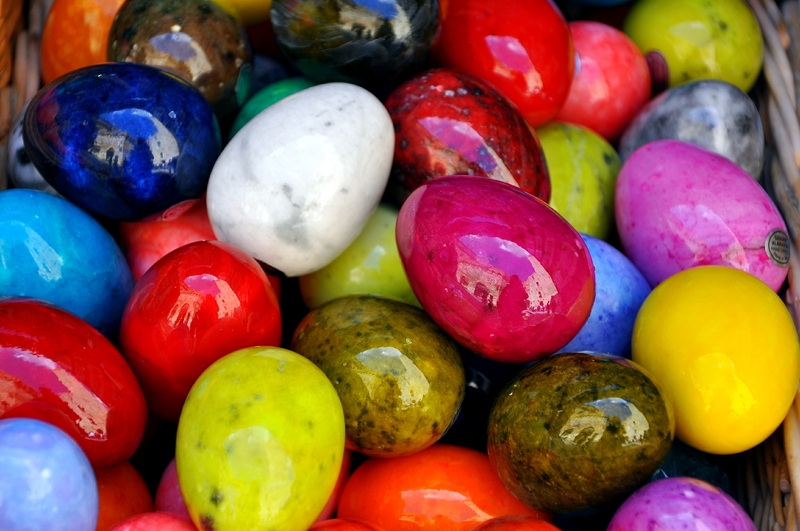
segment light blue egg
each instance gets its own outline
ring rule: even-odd
[[[133,278],[124,256],[114,239],[95,219],[63,198],[35,190],[11,189],[0,193],[0,296],[18,296],[42,299],[73,313],[86,321],[105,335],[112,338],[116,336],[124,308],[133,288]]]
[[[98,491],[94,473],[88,460],[80,448],[67,434],[50,424],[37,420],[21,418],[0,420],[0,528],[4,531],[92,531],[96,528],[98,517]]]
[[[630,260],[614,247],[603,241],[587,235],[581,234],[590,254],[595,268],[596,286],[596,296],[589,318],[577,335],[560,352],[581,352],[585,351],[606,353],[630,357],[632,333],[636,316],[641,306],[651,290],[649,285],[643,276]]]

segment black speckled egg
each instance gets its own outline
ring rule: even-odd
[[[490,459],[506,487],[518,498],[528,505],[548,512],[569,512],[595,508],[618,501],[648,481],[668,455],[674,436],[675,423],[671,405],[655,383],[639,366],[623,358],[582,354],[563,354],[550,357],[527,368],[500,393],[490,416],[488,450]]]
[[[292,350],[308,358],[326,374],[336,388],[343,405],[346,427],[346,441],[348,448],[370,456],[392,457],[410,454],[422,450],[439,440],[456,417],[464,396],[465,376],[462,362],[455,343],[423,311],[403,303],[371,296],[353,296],[334,300],[319,307],[306,316],[295,331]]]

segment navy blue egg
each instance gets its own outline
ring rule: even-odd
[[[24,189],[13,189],[0,192],[0,297],[11,296],[29,297],[44,300],[71,312],[86,321],[111,339],[117,335],[123,311],[133,288],[133,277],[122,252],[112,236],[91,216],[65,199],[40,191]]]
[[[24,118],[23,137],[28,154],[39,172],[60,194],[87,211],[116,220],[135,220],[165,209],[183,200],[199,197],[205,190],[211,170],[221,148],[219,129],[211,107],[199,91],[178,77],[152,67],[129,63],[112,63],[87,67],[63,76],[40,90],[29,105]]]
[[[608,243],[590,236],[581,234],[588,249],[595,268],[596,296],[589,318],[576,336],[560,352],[598,352],[630,357],[632,334],[636,317],[641,306],[651,290],[649,285],[641,273],[627,257]]]

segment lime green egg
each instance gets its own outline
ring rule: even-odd
[[[252,347],[233,352],[214,363],[197,380],[187,399],[178,425],[176,459],[180,488],[194,523],[201,530],[226,531],[305,531],[322,511],[335,485],[343,459],[345,437],[343,410],[335,389],[322,371],[304,357],[294,352],[274,347]]]
[[[348,295],[369,294],[393,299],[421,307],[409,283],[401,262],[395,239],[395,230],[398,212],[394,207],[381,204],[371,216],[362,232],[346,250],[330,264],[315,272],[301,277],[300,286],[302,297],[307,307],[313,309],[328,301]]]
[[[603,138],[586,128],[566,123],[553,122],[536,129],[543,149],[550,174],[552,192],[549,204],[579,232],[603,239],[607,238],[614,224],[614,194],[617,177],[621,167],[619,156],[611,145]]]

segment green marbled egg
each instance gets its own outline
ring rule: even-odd
[[[640,367],[627,359],[585,354],[562,354],[545,359],[525,369],[500,394],[490,415],[488,451],[491,460],[506,487],[518,498],[528,505],[548,512],[568,512],[587,509],[618,501],[649,480],[667,456],[674,437],[675,424],[671,405],[652,378]]]
[[[370,296],[350,296],[330,301],[308,314],[299,325],[295,333],[292,349],[310,359],[327,375],[338,393],[344,409],[347,447],[370,456],[389,457],[411,454],[434,444],[445,432],[456,416],[464,395],[465,377],[462,362],[455,343],[423,311],[401,302]]]

